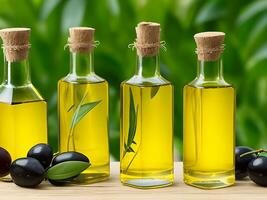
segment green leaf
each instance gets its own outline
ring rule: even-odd
[[[248,44],[246,48],[249,49],[250,52],[252,52],[254,51],[253,46],[257,45],[258,48],[258,39],[261,43],[261,40],[265,37],[260,37],[261,35],[265,35],[267,26],[267,14],[264,14],[255,24],[255,25],[251,30],[251,32],[248,36]]]
[[[241,14],[237,20],[237,25],[240,25],[247,21],[258,14],[266,10],[267,8],[267,1],[259,0],[258,1],[254,1],[254,2],[250,4],[243,10]]]
[[[176,1],[176,8],[174,9],[174,13],[176,17],[181,24],[183,28],[184,28],[188,27],[191,23],[194,16],[196,12],[197,5],[194,0],[189,0],[187,1]]]
[[[127,144],[124,143],[124,149],[127,149]]]
[[[215,1],[208,1],[200,10],[197,16],[195,21],[196,25],[200,25],[210,21],[216,20],[224,16],[226,13],[225,9],[220,5],[219,6],[219,1],[213,0]]]
[[[127,145],[128,144],[124,144],[124,150],[125,148],[124,153],[125,154],[127,152],[135,152],[132,147]],[[134,142],[133,141],[133,143],[134,143]],[[135,144],[136,144],[136,143],[135,142]]]
[[[249,70],[250,70],[254,67],[260,62],[267,59],[267,43],[266,43],[264,44],[263,44],[261,48],[258,49],[258,51],[256,51],[254,55],[252,55],[250,59],[247,62],[246,68]]]
[[[255,24],[254,28],[251,30],[251,34],[249,36],[250,40],[253,40],[253,38],[255,39],[258,35],[262,33],[263,31],[267,26],[267,14],[264,15],[258,20],[257,21]]]
[[[80,26],[82,22],[84,16],[86,5],[86,1],[84,0],[67,0],[65,6],[63,9],[62,18],[62,22],[61,26],[62,32],[66,32],[67,31],[69,27],[76,26]]]
[[[90,111],[102,101],[100,100],[98,101],[92,102],[84,104],[80,106],[78,106],[74,113],[71,123],[71,129],[88,113]]]
[[[46,0],[45,2],[44,0],[40,13],[40,18],[43,20],[45,20],[50,14],[57,6],[61,1],[62,0]]]
[[[156,95],[160,87],[161,86],[155,86],[151,88],[151,96],[150,94],[151,98],[151,99]]]
[[[136,131],[137,121],[138,111],[138,107],[137,105],[137,110],[135,111],[134,101],[132,91],[130,88],[130,107],[129,116],[130,114],[129,119],[129,128],[128,133],[127,146],[130,147],[134,140],[135,135]]]
[[[127,144],[124,144],[124,154],[123,154],[125,157],[126,152],[135,152],[131,146],[132,144],[136,144],[136,141],[135,143],[134,139],[136,132],[137,123],[138,109],[138,105],[136,111],[135,110],[134,101],[132,91],[130,88],[130,102],[129,119],[129,128],[128,133]]]
[[[135,152],[130,145],[127,150],[127,152]]]
[[[264,121],[260,116],[258,112],[255,112],[255,108],[252,108],[251,106],[243,104],[242,106],[241,104],[236,114],[237,126],[237,140],[238,144],[250,144],[252,148],[258,148],[266,145],[266,144],[265,140],[260,139],[264,137],[265,137],[266,130]]]
[[[120,10],[120,9],[119,5],[118,0],[108,0],[107,3],[109,5],[109,9],[110,9],[113,16],[117,16],[119,14]]]
[[[86,162],[80,161],[65,161],[67,162],[63,162],[49,168],[46,173],[46,178],[53,180],[62,180],[70,178],[78,175],[90,166],[91,164]]]
[[[260,156],[262,156],[267,157],[267,153],[266,152],[262,152],[262,153],[257,154]]]
[[[70,112],[75,106],[75,104],[72,105],[72,107],[71,105],[67,111],[68,112]]]

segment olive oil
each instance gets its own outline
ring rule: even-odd
[[[88,182],[93,182],[105,179],[109,176],[109,159],[108,136],[108,85],[106,81],[102,81],[97,83],[73,83],[62,80],[58,83],[59,93],[59,113],[60,125],[59,144],[60,152],[75,151],[82,153],[88,157],[92,165],[86,170],[83,172],[83,176],[78,178]],[[74,128],[71,128],[71,124],[79,105],[85,105],[93,102],[98,102],[80,121]]]
[[[183,108],[183,146],[184,182],[195,187],[206,189],[215,189],[230,186],[235,183],[235,163],[234,159],[235,137],[235,90],[233,86],[225,81],[223,75],[223,68],[221,56],[224,49],[223,43],[225,34],[221,32],[206,32],[196,34],[194,37],[197,44],[198,65],[197,76],[193,81],[184,87]]]
[[[84,184],[97,182],[108,179],[110,173],[109,158],[109,138],[108,131],[109,133],[108,96],[108,83],[102,78],[95,74],[94,70],[93,55],[94,48],[96,44],[94,40],[94,33],[95,29],[87,27],[74,27],[69,29],[70,35],[68,42],[71,54],[70,55],[70,70],[68,74],[58,82],[58,105],[59,127],[59,152],[77,151],[85,155],[89,158],[91,166],[75,179],[74,183]]]
[[[31,82],[30,69],[28,61],[29,42],[30,28],[9,28],[0,30],[0,35],[3,41],[4,58],[5,58],[2,82],[0,85],[0,146],[6,149],[10,154],[13,161],[18,158],[26,157],[31,147],[39,143],[47,143],[47,105],[43,98]],[[12,180],[10,176],[2,177],[1,180],[8,181]]]
[[[172,120],[173,122],[172,108],[173,104],[172,93],[173,88],[171,84],[156,86],[138,86],[125,83],[122,83],[121,89],[122,99],[122,115],[121,128],[122,132],[121,145],[121,181],[126,184],[133,185],[137,187],[157,187],[160,185],[168,185],[172,183],[174,178],[173,171],[173,163]],[[132,152],[126,152],[127,146],[125,149],[129,136],[129,118],[131,110],[129,108],[134,105],[136,117],[136,128],[131,146]]]
[[[233,151],[234,147],[234,123],[235,103],[234,99],[235,93],[233,86],[219,87],[214,87],[198,88],[193,86],[187,85],[184,89],[184,116],[184,176],[186,183],[197,185],[200,187],[220,187],[234,183],[235,178],[234,165],[234,155]]]
[[[26,157],[28,152],[31,147],[39,143],[47,143],[47,126],[46,119],[47,121],[46,101],[35,101],[33,102],[25,102],[9,104],[5,103],[0,103],[0,108],[1,112],[0,119],[0,146],[6,149],[10,154],[13,160],[18,159],[16,158]]]
[[[137,51],[137,64],[134,76],[121,83],[121,125],[120,129],[121,133],[120,138],[120,176],[121,182],[125,185],[137,188],[157,188],[172,185],[174,180],[173,167],[173,88],[172,84],[161,76],[159,66],[159,49],[161,45],[160,40],[160,24],[151,22],[140,22],[136,28],[137,37],[134,44],[133,44]]]

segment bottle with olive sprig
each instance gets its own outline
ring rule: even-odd
[[[94,35],[95,29],[87,27],[75,27],[68,30],[70,34],[67,45],[70,50],[70,70],[68,74],[58,82],[58,102],[59,124],[59,148],[60,152],[75,151],[82,153],[90,159],[91,167],[84,171],[81,176],[78,177],[78,181],[91,183],[107,179],[109,176],[109,155],[108,132],[108,82],[94,73],[93,53],[97,43],[94,40]]]
[[[120,160],[121,182],[126,185],[139,188],[154,188],[167,186],[172,184],[174,179],[173,170],[173,88],[172,84],[161,76],[159,66],[159,50],[162,44],[160,41],[160,24],[149,22],[141,22],[136,28],[137,38],[133,46],[137,51],[137,64],[135,73],[132,77],[121,84],[121,126],[120,149]]]

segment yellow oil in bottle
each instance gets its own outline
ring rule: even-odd
[[[208,189],[224,187],[234,184],[235,180],[234,164],[234,151],[233,151],[235,143],[234,135],[235,109],[235,92],[233,86],[213,87],[197,87],[186,85],[184,88],[184,132],[183,138],[184,142],[184,179],[185,183],[198,187]]]
[[[81,152],[90,159],[91,166],[86,170],[76,180],[77,182],[84,183],[91,183],[107,179],[109,176],[109,155],[108,132],[108,83],[104,81],[93,83],[78,83],[68,82],[64,80],[60,80],[58,84],[58,94],[60,130],[59,139],[59,148],[60,152],[73,151]],[[84,105],[93,105],[89,111],[85,113],[79,121],[73,126],[73,120],[79,118],[79,115],[76,115],[77,112],[81,113]]]
[[[134,85],[123,82],[121,86],[121,95],[122,100],[121,105],[121,128],[120,155],[121,164],[120,168],[121,172],[121,180],[123,184],[139,188],[155,188],[165,186],[172,184],[174,180],[173,169],[173,115],[172,111],[173,101],[173,86],[170,84],[150,86],[142,86]]]
[[[16,158],[26,157],[28,152],[31,147],[39,143],[47,143],[47,110],[45,101],[40,100],[40,101],[25,102],[9,104],[0,102],[0,109],[1,113],[0,118],[0,146],[6,149],[10,154],[13,160],[18,159]]]

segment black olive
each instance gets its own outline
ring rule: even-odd
[[[7,151],[3,148],[0,147],[0,177],[4,177],[4,176],[8,175],[10,169],[11,161],[11,157],[8,151]]]
[[[248,174],[251,180],[257,184],[261,186],[267,186],[267,157],[261,156],[259,156],[259,157],[251,161],[248,165]]]
[[[53,156],[53,151],[50,145],[41,143],[32,147],[29,151],[27,155],[27,157],[31,157],[37,159],[42,164],[45,169],[49,166],[52,160]]]
[[[69,152],[64,152],[54,157],[54,159],[52,161],[52,166],[53,166],[60,163],[67,161],[79,161],[88,162],[89,164],[89,159],[84,155],[83,154],[78,152],[71,151]]]
[[[89,161],[88,157],[87,157],[81,153],[73,151],[69,151],[71,152],[64,152],[54,157],[54,158],[52,162],[51,166],[54,166],[60,163],[68,161],[81,161],[89,163]],[[67,178],[68,179],[60,180],[54,180],[48,179],[48,181],[52,184],[56,186],[63,186],[72,182],[74,178],[78,177],[80,175],[75,175],[75,176]]]
[[[10,173],[11,176],[15,184],[22,187],[34,187],[40,184],[43,180],[45,175],[45,171],[44,168],[38,160],[34,158],[29,157],[27,158],[21,158],[16,160],[11,164]]]
[[[245,146],[239,146],[235,148],[235,173],[236,179],[240,180],[244,178],[249,175],[248,174],[247,167],[250,161],[256,158],[256,156],[255,154],[251,154],[240,157],[240,155],[244,154],[245,153],[253,151],[254,150],[250,148]]]

